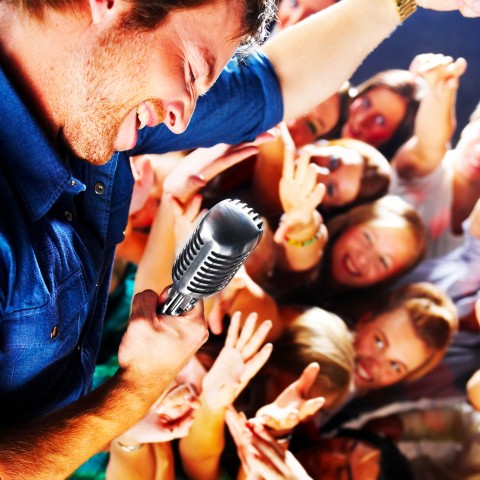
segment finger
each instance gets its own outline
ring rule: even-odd
[[[192,222],[196,219],[199,214],[201,208],[203,197],[201,194],[195,194],[192,198],[185,206],[184,215],[186,219],[190,222]]]
[[[249,381],[259,370],[263,367],[270,356],[273,348],[272,344],[266,344],[257,354],[246,363],[245,368],[241,376],[240,381],[243,389]]]
[[[252,336],[247,342],[242,350],[242,355],[244,360],[250,359],[254,354],[258,352],[259,348],[264,344],[265,340],[273,325],[272,320],[264,320],[259,326]]]
[[[306,169],[304,181],[304,188],[306,193],[311,194],[314,190],[318,182],[317,181],[318,176],[317,175],[317,170],[313,164],[309,163],[306,167]]]
[[[309,171],[308,167],[310,164],[310,160],[312,153],[308,147],[304,147],[301,151],[296,165],[295,178],[297,181],[303,184],[309,180],[307,176]]]
[[[213,306],[207,318],[207,322],[209,329],[213,334],[218,335],[222,333],[223,329],[223,320],[226,313],[227,313],[224,307],[224,302],[219,298],[214,300]]]
[[[312,205],[319,206],[322,202],[324,198],[326,192],[326,188],[324,184],[321,183],[317,183],[311,195],[311,197]]]
[[[312,362],[305,368],[299,378],[296,382],[296,387],[302,396],[306,397],[310,389],[314,384],[320,370],[319,364],[315,362]]]
[[[138,318],[150,318],[155,315],[156,317],[156,311],[157,307],[158,297],[157,293],[149,289],[142,292],[137,293],[134,297],[132,303],[132,309],[130,317],[130,320],[134,320]]]
[[[236,341],[235,349],[241,352],[249,339],[250,339],[252,335],[255,330],[255,327],[258,316],[256,312],[251,312],[247,317],[244,324],[237,342]]]
[[[284,158],[282,172],[282,178],[289,180],[294,177],[295,169],[295,147],[293,143],[288,141],[288,139],[286,143],[284,138]],[[282,133],[282,139],[285,137]],[[283,130],[281,127],[281,133]]]
[[[317,397],[312,399],[307,400],[303,405],[300,410],[300,421],[302,421],[308,417],[318,412],[322,407],[325,403],[325,397]]]
[[[230,324],[227,332],[227,336],[225,342],[225,346],[228,347],[234,348],[238,338],[238,334],[240,329],[241,316],[241,312],[237,311],[231,316]]]

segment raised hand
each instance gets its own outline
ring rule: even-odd
[[[260,408],[256,415],[255,420],[271,429],[279,431],[292,430],[296,425],[317,412],[323,405],[325,401],[324,397],[319,397],[308,399],[309,392],[315,381],[318,375],[320,368],[317,363],[310,363],[304,370],[299,378],[285,389],[272,403]]]
[[[269,133],[261,135],[253,142],[240,144],[233,146],[225,144],[219,144],[213,147],[207,148],[198,148],[184,158],[166,178],[163,185],[164,191],[170,193],[176,197],[182,202],[187,201],[213,178],[220,173],[232,166],[258,153],[258,145],[273,138]]]
[[[436,10],[440,11],[444,11],[459,10],[463,16],[468,17],[476,17],[480,16],[480,5],[478,0],[417,0],[418,5],[424,8]]]
[[[458,90],[459,83],[459,79],[465,72],[467,67],[467,63],[465,59],[461,57],[455,60],[451,56],[447,56],[442,54],[427,53],[418,55],[413,59],[410,65],[409,70],[413,73],[423,78],[431,90],[438,95],[442,95],[443,93]]]
[[[203,385],[202,400],[210,410],[223,409],[232,404],[251,379],[266,362],[272,351],[272,344],[262,345],[272,325],[271,321],[267,320],[256,326],[257,317],[255,313],[249,314],[241,329],[241,314],[237,312],[232,315],[224,347],[211,368],[203,379]]]
[[[325,193],[325,186],[317,181],[317,166],[309,161],[313,151],[307,147],[302,149],[295,165],[295,151],[290,144],[285,144],[285,149],[282,178],[279,186],[280,198],[284,212],[287,216],[287,220],[290,224],[295,222],[303,225],[308,224],[312,217],[313,211],[320,205]]]
[[[243,468],[247,474],[247,480],[255,480],[259,479],[274,480],[307,480],[311,478],[300,464],[291,453],[287,451],[281,446],[277,442],[268,432],[265,427],[256,423],[252,423],[248,421],[243,413],[236,412],[234,408],[230,407],[227,411],[226,416],[226,422],[237,446],[237,451]]]
[[[194,419],[194,411],[200,406],[200,401],[194,389],[188,384],[179,384],[174,387],[159,399],[152,407],[146,416],[117,440],[128,445],[144,443],[160,443],[169,441],[186,436]]]

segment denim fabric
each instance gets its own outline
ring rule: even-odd
[[[247,63],[239,65],[234,60],[213,89],[200,100],[192,124],[184,135],[175,136],[161,126],[140,131],[139,142],[134,151],[117,153],[104,166],[94,166],[69,154],[60,157],[50,144],[4,74],[0,71],[0,239],[0,425],[22,421],[53,410],[75,400],[90,390],[101,337],[115,247],[123,238],[133,184],[128,158],[131,154],[185,149],[198,145],[206,146],[222,142],[232,143],[253,138],[281,120],[283,109],[278,81],[268,61],[256,53]]]

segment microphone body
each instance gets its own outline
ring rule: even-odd
[[[174,262],[172,272],[173,284],[170,288],[168,299],[161,309],[161,314],[179,315],[193,308],[198,299],[212,295],[222,290],[229,282],[259,242],[263,232],[263,225],[258,214],[244,203],[238,200],[227,199],[220,202],[210,209],[200,223]]]

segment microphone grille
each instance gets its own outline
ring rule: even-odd
[[[179,291],[197,298],[208,296],[218,292],[224,288],[235,274],[257,244],[263,232],[263,224],[258,214],[251,208],[239,200],[228,199],[221,202],[212,208],[197,227],[175,261],[172,272],[174,284]]]

